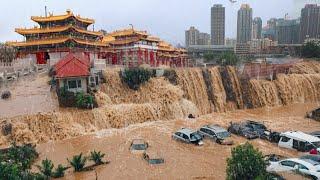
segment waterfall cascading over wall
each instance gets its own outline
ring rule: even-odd
[[[177,69],[176,72],[178,80],[177,81],[178,84],[184,92],[184,96],[192,102],[197,106],[201,114],[207,114],[213,112],[214,106],[213,108],[213,104],[209,101],[209,98],[207,92],[207,87],[203,77],[202,70],[199,68],[190,68],[188,69]]]
[[[319,63],[313,67],[314,63],[308,63],[308,65],[299,65],[293,67],[294,71],[308,73],[308,67],[311,74],[278,74],[276,80],[252,79],[240,78],[235,67],[227,66],[227,67],[197,68],[182,69],[176,70],[179,85],[185,93],[185,97],[195,104],[202,114],[217,112],[223,112],[235,109],[270,107],[284,105],[289,105],[295,103],[315,102],[320,101],[320,75],[317,70]]]
[[[12,141],[28,143],[39,143],[46,142],[50,140],[59,140],[78,136],[108,128],[121,128],[136,123],[140,123],[148,121],[181,119],[191,114],[197,115],[215,112],[226,112],[233,109],[254,108],[269,106],[289,105],[295,103],[316,102],[320,102],[320,73],[317,73],[316,67],[310,70],[310,74],[305,73],[312,65],[299,65],[293,69],[298,74],[278,74],[275,80],[247,79],[239,77],[235,67],[190,68],[180,69],[169,69],[164,73],[166,77],[161,77],[153,78],[143,85],[136,91],[129,89],[127,85],[122,83],[119,74],[119,69],[108,69],[105,74],[106,84],[101,84],[101,91],[95,94],[100,108],[90,110],[63,109],[57,112],[45,113],[13,117],[0,119],[0,128],[7,125],[12,125],[12,131],[9,136],[0,134],[0,145],[8,144]]]

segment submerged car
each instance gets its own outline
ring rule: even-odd
[[[301,159],[307,159],[320,163],[320,155],[315,155],[307,154],[309,155],[304,155],[299,158]]]
[[[268,164],[267,171],[270,172],[279,172],[294,171],[298,171],[298,172],[310,177],[313,179],[319,179],[320,177],[320,167],[319,163],[316,162],[311,160],[294,158],[289,158],[291,159],[286,159],[279,161],[275,161],[277,162],[270,161],[269,166]]]
[[[232,145],[233,143],[232,139],[231,141],[230,138],[231,134],[227,130],[223,128],[218,125],[205,125],[199,129],[198,133],[204,137],[207,137],[214,140],[216,142],[223,145]]]
[[[281,155],[273,154],[269,154],[264,156],[264,160],[269,163],[270,162],[277,162],[281,160],[288,158],[286,157]]]
[[[251,139],[255,139],[260,137],[258,132],[253,129],[251,125],[246,122],[238,123],[232,123],[232,121],[229,127],[228,126],[228,131],[234,134],[242,136],[250,140]]]
[[[162,164],[164,163],[164,159],[162,157],[155,153],[148,152],[144,152],[143,155],[143,159],[147,161],[149,165],[150,164],[154,165],[157,164]]]
[[[172,138],[178,141],[182,141],[182,142],[195,144],[200,146],[203,145],[202,136],[195,131],[187,128],[183,128],[179,130],[172,135]]]
[[[295,149],[302,152],[308,152],[314,149],[318,152],[320,151],[320,139],[316,137],[305,133],[300,131],[287,131],[289,132],[284,132],[280,134],[280,141],[278,142],[278,146],[281,147],[291,149]]]
[[[148,147],[148,143],[146,142],[142,139],[135,139],[133,140],[132,141],[132,142],[130,146],[130,151],[134,153],[139,153],[139,152],[143,153]]]
[[[310,135],[320,138],[320,131],[314,131],[316,132],[311,132]]]

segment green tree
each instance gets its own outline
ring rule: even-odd
[[[130,69],[125,69],[121,75],[122,79],[129,87],[130,88],[134,90],[138,90],[141,84],[145,83],[146,82],[152,77],[152,73],[150,70],[143,68],[128,68]]]
[[[40,167],[40,165],[37,165],[37,167],[42,174],[48,178],[52,176],[52,171],[54,167],[54,166],[51,160],[48,160],[47,157],[44,161],[43,159]]]
[[[219,57],[218,61],[217,59],[217,64],[221,65],[222,66],[226,66],[228,65],[233,66],[237,64],[239,60],[237,56],[232,52],[223,52]]]
[[[35,160],[38,156],[38,154],[36,151],[34,146],[30,145],[17,146],[16,143],[13,143],[6,153],[1,154],[0,161],[0,179],[10,179],[8,180],[14,179],[12,180],[19,179],[44,179],[40,176],[42,175],[31,173],[30,170],[31,166]]]
[[[206,53],[203,55],[203,59],[204,58],[206,62],[211,61],[216,59],[217,57],[215,54],[211,53]]]
[[[70,164],[74,169],[75,172],[79,172],[82,171],[85,165],[87,158],[82,156],[82,153],[79,154],[81,155],[77,155],[73,156],[72,160],[71,161],[68,159],[67,159]]]
[[[266,162],[264,161],[262,153],[257,149],[256,149],[249,143],[245,143],[245,144],[237,146],[238,147],[233,148],[231,153],[232,157],[227,159],[227,179],[230,180],[242,180],[267,179],[266,164]]]
[[[90,160],[95,162],[95,165],[99,165],[104,163],[102,160],[105,155],[106,154],[104,154],[99,151],[100,152],[96,152],[95,150],[91,152],[90,153]]]
[[[301,53],[303,57],[310,58],[319,58],[320,56],[320,47],[316,42],[312,41],[310,42],[309,42],[302,46],[302,48]]]
[[[65,173],[66,170],[70,168],[71,167],[64,167],[63,165],[59,164],[57,168],[55,170],[52,175],[52,177],[57,178],[64,177]]]

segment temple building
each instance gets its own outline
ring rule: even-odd
[[[125,29],[112,32],[108,34],[104,37],[102,41],[107,44],[108,44],[111,49],[112,47],[113,53],[108,53],[103,57],[107,59],[107,64],[118,65],[123,65],[131,67],[138,66],[142,64],[148,64],[152,67],[157,67],[163,65],[174,67],[188,66],[188,59],[185,50],[176,48],[169,44],[163,41],[159,38],[150,35],[145,31],[139,31],[132,28],[130,29]]]
[[[91,62],[96,60],[105,61],[107,65],[118,65],[128,67],[135,67],[146,63],[152,67],[157,67],[163,65],[174,67],[188,66],[189,62],[188,57],[185,50],[176,48],[156,37],[150,35],[145,31],[138,31],[133,28],[120,30],[108,33],[102,31],[92,31],[88,30],[89,26],[94,24],[94,19],[83,18],[78,15],[74,15],[72,11],[67,10],[65,15],[56,15],[50,14],[47,16],[32,16],[31,20],[38,23],[38,27],[30,28],[18,28],[14,31],[24,36],[24,42],[8,42],[8,44],[16,48],[18,52],[17,58],[22,59],[31,59],[40,64],[48,64],[53,65],[69,53],[78,54],[86,56]]]
[[[21,28],[14,29],[16,32],[24,36],[25,41],[21,42],[9,42],[8,44],[17,48],[18,52],[18,57],[23,58],[29,58],[36,59],[37,64],[46,64],[47,60],[60,59],[71,51],[78,53],[82,53],[89,57],[95,56],[100,51],[106,50],[107,44],[100,42],[103,36],[102,32],[89,31],[87,27],[91,25],[95,22],[93,19],[83,18],[78,15],[75,15],[68,9],[64,15],[56,15],[50,14],[44,17],[40,16],[32,16],[30,19],[39,24],[39,27],[29,28],[31,29]]]

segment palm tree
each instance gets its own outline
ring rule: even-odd
[[[57,168],[55,170],[55,172],[54,172],[52,177],[57,178],[64,177],[65,173],[66,170],[70,168],[71,167],[64,167],[63,165],[59,164]]]
[[[82,171],[85,165],[87,159],[86,157],[82,157],[82,153],[79,155],[77,155],[73,156],[72,160],[71,161],[68,159],[67,159],[70,164],[74,169],[75,172],[79,172]]]
[[[43,159],[40,167],[40,165],[37,165],[37,167],[42,174],[48,178],[49,176],[50,178],[52,174],[52,170],[54,166],[51,160],[48,160],[47,157],[44,161]]]
[[[106,154],[104,154],[99,151],[100,152],[96,152],[95,150],[91,152],[90,153],[90,160],[94,161],[95,163],[95,165],[99,165],[104,163],[102,160],[105,155]]]

